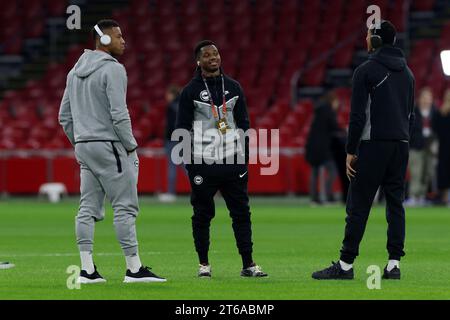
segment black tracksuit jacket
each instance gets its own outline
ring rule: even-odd
[[[370,55],[368,60],[359,66],[354,72],[353,81],[350,120],[347,145],[346,149],[348,154],[356,154],[361,140],[409,141],[414,119],[414,90],[415,82],[413,74],[407,65],[406,60],[401,50],[392,46],[383,46]]]
[[[199,108],[198,103],[209,104],[209,100],[205,99],[206,91],[205,85],[202,78],[200,68],[197,68],[193,78],[184,88],[181,93],[177,115],[176,128],[182,128],[191,131],[193,128],[193,121],[199,118],[206,123],[205,124],[215,128],[215,125],[210,125],[213,118],[209,106],[206,108]],[[240,84],[235,80],[223,73],[226,94],[227,104],[230,103],[229,99],[233,99],[232,114],[232,120],[228,122],[237,129],[241,129],[245,132],[250,128],[250,124],[244,92]],[[215,106],[221,106],[223,101],[222,84],[220,76],[207,78],[206,79]],[[245,140],[245,158],[247,164],[249,157],[249,141],[247,137]],[[231,106],[228,105],[228,112]]]

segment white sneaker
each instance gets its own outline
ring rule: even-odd
[[[242,277],[267,277],[268,275],[268,274],[262,271],[261,267],[257,265],[253,265],[245,269],[242,269],[241,274]]]
[[[159,201],[166,203],[176,202],[176,195],[167,193],[163,193],[165,194],[160,194],[158,197]]]
[[[417,199],[412,197],[410,198],[403,203],[405,207],[417,207],[419,204],[417,200],[415,200]]]
[[[200,264],[199,266],[198,277],[211,277],[211,266],[209,265],[204,265]]]
[[[15,267],[15,265],[11,263],[7,262],[0,262],[0,269],[9,269]]]
[[[77,283],[82,284],[88,284],[105,283],[107,279],[101,278],[90,279],[85,277],[79,276],[77,280]]]

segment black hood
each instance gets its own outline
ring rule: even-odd
[[[389,69],[393,71],[402,71],[406,67],[407,63],[402,50],[392,46],[384,46],[377,50],[369,56],[369,60],[373,60],[378,62],[385,66]]]

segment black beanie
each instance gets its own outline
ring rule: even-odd
[[[395,27],[391,22],[386,20],[382,20],[380,25],[380,29],[373,30],[375,29],[372,28],[371,33],[372,31],[372,35],[377,35],[381,37],[384,45],[385,44],[393,45],[396,37],[396,31]]]

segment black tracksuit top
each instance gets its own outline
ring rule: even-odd
[[[194,77],[184,88],[181,93],[177,115],[176,128],[182,128],[192,132],[196,130],[193,126],[193,121],[201,121],[203,129],[217,129],[216,120],[212,113],[210,103],[205,84],[202,77],[200,68],[197,68]],[[250,128],[250,124],[245,97],[242,87],[237,81],[226,75],[222,72],[224,80],[225,96],[227,107],[226,119],[228,124],[231,129],[241,129],[245,132]],[[205,78],[215,106],[219,109],[220,116],[223,117],[222,109],[223,101],[222,80],[221,76]],[[248,163],[249,157],[249,139],[245,136],[245,145],[242,150]],[[212,137],[204,137],[202,144],[203,151],[215,139]],[[197,156],[194,149],[193,156]]]
[[[415,82],[414,77],[406,62],[403,52],[399,49],[392,46],[383,46],[370,55],[368,60],[359,66],[354,72],[353,81],[348,139],[346,149],[348,154],[356,154],[360,141],[365,140],[409,141],[414,119],[414,90]]]
[[[204,83],[201,74],[200,68],[197,69],[193,78],[184,88],[181,94],[177,118],[176,128],[183,128],[188,130],[192,129],[194,119],[195,107],[193,101],[197,100],[210,104],[205,95],[206,92]],[[245,131],[250,128],[250,124],[245,97],[242,89],[239,83],[235,80],[224,74],[223,73],[227,100],[233,96],[238,97],[236,104],[233,109],[233,116],[236,127]],[[218,77],[206,78],[215,106],[221,106],[223,98],[221,76],[216,76]]]

